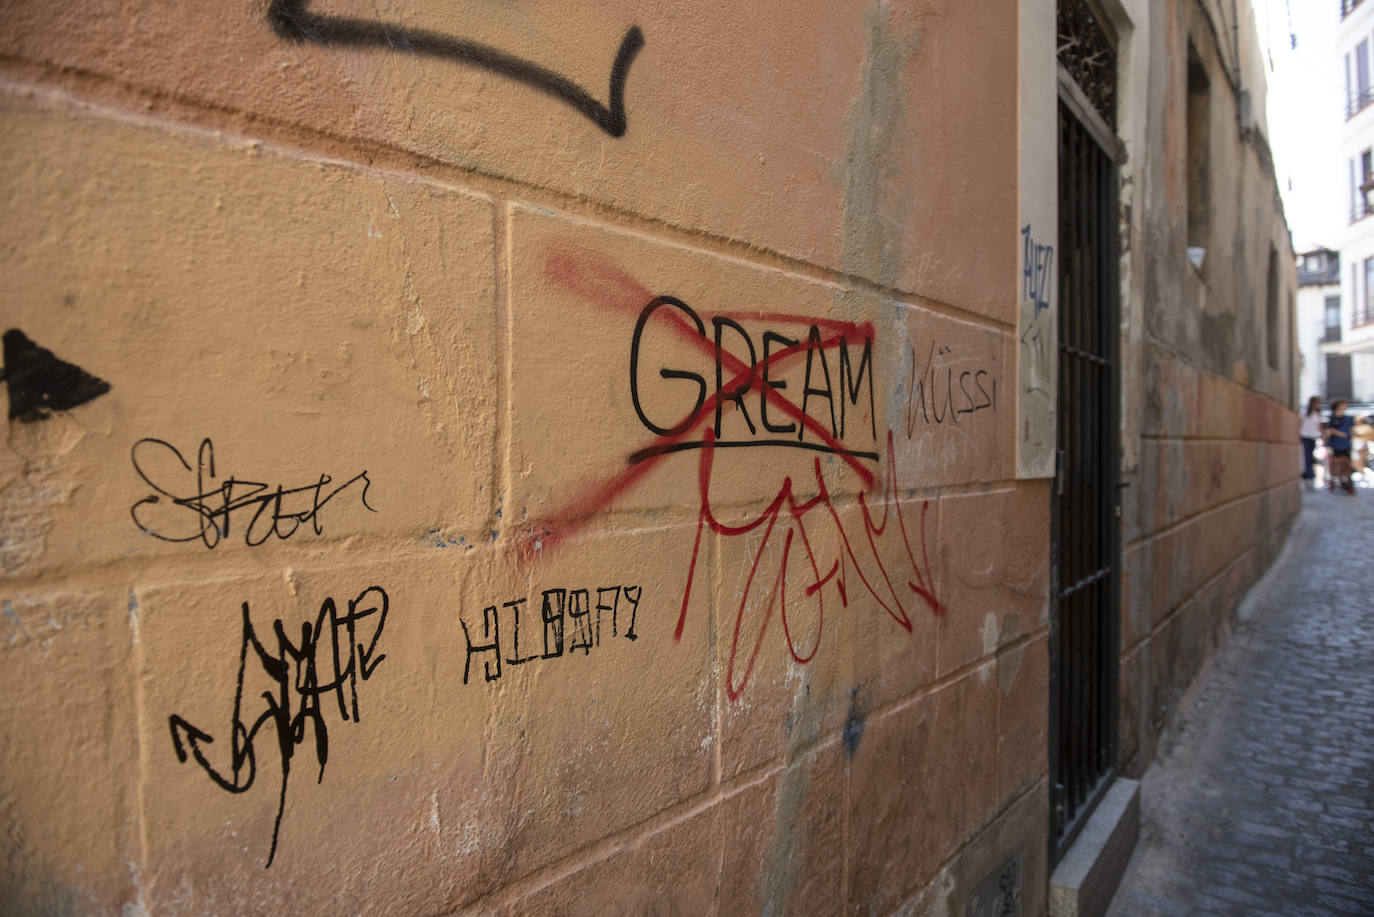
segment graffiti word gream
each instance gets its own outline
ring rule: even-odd
[[[660,437],[676,437],[693,428],[714,405],[714,445],[761,445],[772,436],[792,437],[800,444],[807,436],[807,424],[797,421],[823,402],[826,413],[819,416],[820,426],[838,440],[844,440],[849,412],[867,398],[871,441],[876,442],[871,334],[863,336],[857,362],[850,353],[850,338],[844,331],[826,338],[817,324],[811,324],[804,340],[769,328],[755,338],[735,319],[718,314],[710,319],[710,340],[703,318],[682,300],[660,295],[643,307],[633,333],[630,357],[630,390],[633,407],[642,425]],[[652,415],[645,407],[641,353],[648,338],[661,347],[664,335],[693,338],[698,348],[713,341],[714,385],[701,373],[681,367],[660,366],[656,374],[664,380],[682,380],[682,395],[675,410],[656,405]],[[804,376],[790,380],[794,389],[800,383],[800,402],[795,395],[783,395],[799,409],[789,419],[779,395],[790,386],[778,364],[792,357],[799,364],[804,354]],[[725,404],[733,403],[749,434],[736,427],[728,437],[722,429]],[[650,321],[662,310],[669,311],[651,326]],[[665,418],[682,418],[671,423]],[[770,444],[784,444],[773,438]]]
[[[581,651],[585,656],[602,644],[603,626],[611,638],[620,637],[633,641],[637,639],[634,626],[643,587],[618,585],[591,589],[555,588],[540,592],[538,611],[532,609],[533,599],[522,598],[484,607],[482,615],[480,642],[476,643],[466,621],[460,620],[467,644],[463,683],[467,685],[474,674],[474,657],[479,657],[482,676],[489,682],[499,680],[504,666],[516,666],[539,660],[551,660]],[[502,608],[506,624],[503,637]]]

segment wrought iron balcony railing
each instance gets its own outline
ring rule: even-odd
[[[1351,118],[1374,102],[1374,87],[1370,87],[1350,95],[1347,101],[1346,112],[1347,120]]]
[[[1374,201],[1362,194],[1360,198],[1356,201],[1350,212],[1350,223],[1356,222],[1366,217],[1374,214]]]

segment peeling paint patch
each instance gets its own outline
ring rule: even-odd
[[[860,686],[855,686],[851,692],[851,702],[849,712],[846,719],[843,731],[843,741],[846,757],[852,759],[860,742],[865,726],[865,716],[859,697]]]
[[[460,547],[470,550],[475,546],[467,542],[464,536],[453,537],[444,535],[439,529],[432,529],[420,537],[421,543],[433,548],[445,549],[451,547]]]
[[[33,600],[18,596],[13,601],[6,599],[0,602],[0,618],[5,635],[5,648],[14,648],[36,643],[46,648],[52,639],[67,628],[76,625],[90,627],[88,619],[90,609],[85,601],[75,596],[49,607],[61,609],[55,614],[50,610],[45,614],[37,610],[38,606]],[[22,618],[16,605],[27,609],[28,621]]]
[[[10,424],[8,446],[14,461],[5,463],[15,469],[0,488],[0,571],[13,574],[44,553],[47,536],[56,523],[53,515],[56,507],[67,502],[76,485],[59,477],[56,470],[59,460],[71,452],[85,438],[86,430],[66,412],[53,414],[47,422],[39,424]]]
[[[1021,666],[1025,650],[1025,646],[999,652],[997,658],[997,676],[999,688],[1004,697],[1009,696]],[[1000,644],[1006,646],[1021,637],[1022,631],[1019,615],[1008,613],[1003,620]]]
[[[1022,629],[1019,615],[1014,613],[1009,613],[1003,618],[1000,645],[1005,645],[1019,639],[1022,634]]]
[[[418,334],[423,328],[425,324],[425,318],[418,308],[412,308],[407,316],[406,329],[407,334],[412,336]]]
[[[1024,653],[1024,646],[999,655],[997,662],[997,670],[998,686],[1003,696],[1009,696],[1014,685],[1021,666]]]
[[[981,634],[983,655],[989,655],[996,651],[998,644],[998,630],[996,613],[989,611],[985,617]]]
[[[126,865],[130,879],[130,883],[135,891],[135,900],[123,903],[121,910],[121,917],[149,917],[149,911],[147,905],[141,868],[133,861],[127,861]]]
[[[68,490],[49,482],[46,475],[32,472],[0,490],[0,568],[7,574],[14,574],[44,553],[47,534],[55,525],[51,508],[65,501]]]
[[[139,610],[140,606],[135,591],[131,589],[129,593],[128,602],[127,606],[133,643],[138,643],[140,638],[140,619]]]
[[[27,631],[21,618],[9,599],[4,599],[2,607],[6,635],[5,644],[10,647],[24,643],[31,639],[31,635]]]

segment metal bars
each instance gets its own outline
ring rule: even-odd
[[[1100,116],[1109,127],[1114,127],[1116,110],[1115,90],[1117,62],[1114,44],[1102,18],[1086,0],[1061,1],[1057,5],[1057,60],[1064,67]]]
[[[1118,439],[1116,170],[1112,158],[1070,107],[1062,102],[1059,107],[1059,200],[1060,228],[1058,447],[1059,464],[1054,509],[1054,613],[1052,618],[1051,731],[1050,765],[1053,786],[1052,843],[1055,859],[1070,844],[1115,772],[1117,744],[1117,675],[1119,666],[1117,485]]]

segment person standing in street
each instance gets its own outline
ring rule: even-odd
[[[1354,417],[1344,413],[1348,403],[1343,400],[1338,400],[1333,403],[1330,418],[1327,424],[1327,444],[1331,451],[1331,461],[1329,486],[1333,491],[1338,485],[1345,493],[1353,495],[1355,491],[1351,474],[1351,454]]]
[[[1306,412],[1303,416],[1300,431],[1303,448],[1303,471],[1302,478],[1307,489],[1314,488],[1315,472],[1314,450],[1323,432],[1323,425],[1320,410],[1320,399],[1314,395],[1309,401]]]

